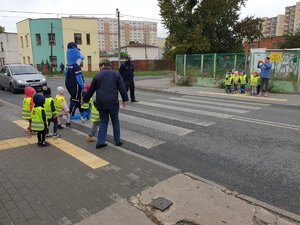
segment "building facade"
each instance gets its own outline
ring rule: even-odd
[[[285,15],[277,15],[279,16],[267,18],[269,17],[263,17],[262,20],[263,20],[262,25],[262,33],[265,38],[269,37],[282,36],[284,33]]]
[[[138,21],[120,20],[120,46],[124,46],[128,45],[130,41],[131,41],[157,46],[157,23],[155,22],[142,21]],[[98,18],[99,39],[99,43],[100,51],[105,52],[112,52],[118,50],[118,23],[117,19],[111,18]]]
[[[121,47],[121,51],[124,52],[128,53],[129,56],[134,60],[155,60],[159,59],[159,48],[156,46],[149,45],[143,44],[136,42],[130,42],[129,45],[128,45]]]
[[[0,67],[4,65],[4,64],[19,63],[20,63],[19,51],[18,44],[18,37],[17,33],[13,33],[3,32],[5,33],[0,33]]]
[[[284,42],[285,41],[285,37],[283,36],[278,36],[274,37],[262,38],[261,40],[257,40],[251,43],[244,43],[244,51],[247,55],[250,51],[250,49],[262,48],[269,49],[277,49],[279,48],[279,44]]]
[[[96,18],[78,17],[64,17],[62,19],[62,23],[63,43],[65,53],[68,42],[74,41],[77,45],[81,52],[85,57],[85,59],[82,64],[82,71],[95,71],[99,70],[99,55],[98,32],[98,23]]]

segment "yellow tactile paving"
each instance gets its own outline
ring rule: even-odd
[[[6,150],[11,148],[15,148],[27,145],[36,143],[37,142],[35,138],[23,137],[18,138],[8,139],[0,141],[0,150]]]
[[[60,138],[56,139],[48,139],[47,141],[54,146],[59,149],[70,155],[88,166],[94,169],[96,169],[105,166],[109,164],[108,162],[94,155],[75,145]],[[0,141],[0,150],[5,149],[17,147],[29,144],[33,144],[37,142],[36,138],[34,137],[30,138],[26,137],[22,138],[18,138],[6,140],[2,141]],[[25,129],[28,127],[28,122],[27,122],[23,120],[15,120],[17,121],[12,121],[16,124],[21,127]]]
[[[261,98],[263,100],[276,101],[281,102],[285,102],[288,100],[286,99],[273,98],[267,97],[262,97],[252,96],[245,94],[229,94],[225,93],[211,92],[200,91],[197,93],[202,94],[207,94],[214,95],[227,96],[247,98],[251,98],[256,99]]]

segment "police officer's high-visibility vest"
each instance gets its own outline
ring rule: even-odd
[[[62,101],[65,101],[66,103],[64,96],[58,95],[56,95],[55,100],[55,107],[58,115],[59,114],[63,112]]]
[[[245,73],[244,75],[240,75],[239,78],[242,86],[243,85],[247,84],[247,76]]]
[[[81,109],[87,110],[86,109],[90,108],[90,104],[91,106],[93,102],[93,100],[91,97],[88,103],[83,103],[85,104],[81,105]]]
[[[31,129],[34,131],[41,131],[45,129],[45,124],[43,120],[42,113],[43,109],[44,111],[43,107],[39,106],[38,107],[34,107],[31,112],[31,116],[32,120]]]
[[[257,76],[256,77],[252,75],[251,74],[251,78],[250,85],[253,86],[257,87],[258,86],[259,78],[261,77]]]
[[[227,85],[227,86],[232,84],[233,77],[231,76],[233,75],[227,74],[226,73],[225,81],[225,85]]]
[[[31,97],[26,97],[26,99],[25,97],[23,101],[22,114],[22,119],[31,119],[31,116],[30,103],[32,99]]]
[[[56,115],[56,111],[52,112],[51,103],[51,102],[55,100],[51,97],[47,97],[45,100],[44,109],[46,114],[46,118],[49,119]]]
[[[99,112],[95,106],[94,103],[92,103],[91,116],[90,120],[93,122],[100,122],[100,116]]]

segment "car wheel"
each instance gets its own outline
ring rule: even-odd
[[[0,90],[5,90],[5,89],[0,83]]]
[[[14,94],[18,93],[17,92],[17,91],[13,85],[14,84],[10,84],[10,91]]]

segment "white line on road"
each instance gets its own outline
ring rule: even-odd
[[[222,111],[229,112],[238,113],[243,114],[241,113],[246,113],[249,111],[243,110],[234,109],[230,108],[222,107],[206,105],[198,105],[190,103],[180,102],[176,101],[172,101],[161,99],[155,99],[155,101],[164,102],[164,103],[179,104],[184,106],[197,107],[211,109]]]
[[[227,119],[233,116],[233,115],[223,113],[219,113],[207,111],[202,110],[192,109],[181,107],[172,106],[155,103],[145,102],[140,102],[136,103],[139,104],[154,107],[166,109],[178,111],[188,113],[192,113],[194,114],[207,116],[224,119]]]
[[[214,124],[216,123],[211,121],[202,120],[188,116],[184,116],[184,115],[167,112],[149,109],[134,107],[136,106],[129,105],[125,110],[142,113],[144,114],[156,116],[158,117],[170,119],[182,122],[189,123],[201,126],[207,127]]]
[[[188,129],[172,125],[155,121],[142,118],[128,115],[124,114],[120,114],[120,119],[130,123],[138,125],[143,126],[168,133],[180,136],[183,136],[189,133],[193,132],[193,130]]]
[[[234,116],[230,118],[233,120],[236,120],[245,122],[259,124],[263,125],[276,127],[288,129],[300,131],[300,126],[293,125],[289,124],[280,123],[276,122],[262,120],[243,117]]]
[[[260,107],[251,106],[243,105],[239,104],[239,102],[237,102],[234,104],[227,103],[223,102],[218,102],[214,100],[209,101],[207,100],[202,100],[190,99],[184,98],[172,97],[168,99],[174,100],[190,102],[206,104],[213,105],[222,106],[238,108],[243,109],[257,110],[262,108]]]

